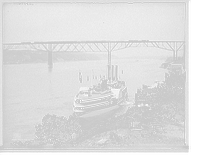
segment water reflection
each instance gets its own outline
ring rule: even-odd
[[[54,66],[49,66],[48,68],[48,72],[51,73],[52,73],[53,67]]]

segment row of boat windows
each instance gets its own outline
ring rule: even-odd
[[[112,95],[111,96],[104,98],[98,99],[87,101],[76,100],[76,103],[88,104],[92,102],[98,102],[106,100],[109,100]]]
[[[109,85],[113,88],[117,88],[121,86],[125,86],[125,82],[123,81],[119,81],[119,82],[115,84],[113,84]]]
[[[103,104],[93,106],[83,107],[76,107],[75,109],[83,110],[86,109],[100,106],[104,105],[107,106],[113,104],[113,101]]]
[[[95,107],[99,106],[103,105],[102,104],[100,105],[93,106],[83,107],[76,107],[75,109],[83,110],[86,109]]]
[[[91,94],[89,95],[94,94],[102,94],[100,92],[96,91],[88,91],[90,92],[84,91],[86,92],[81,91],[80,94],[84,95],[85,94],[86,95]],[[110,93],[110,90],[106,92],[104,92],[104,94],[109,93]]]

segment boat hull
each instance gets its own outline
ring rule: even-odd
[[[96,111],[104,110],[108,110],[112,108],[114,108],[118,106],[120,106],[118,105],[127,99],[127,97],[124,97],[120,99],[113,104],[109,105],[106,106],[106,105],[99,106],[98,108],[96,107],[92,107],[88,109],[82,110],[73,109],[74,113],[78,116],[82,116],[86,115],[90,113],[92,113]]]
[[[112,83],[114,84],[109,84],[109,88],[107,88],[107,90],[100,89],[100,91],[95,89],[96,87],[89,88],[81,87],[79,90],[78,94],[75,96],[74,101],[74,106],[73,111],[74,109],[74,114],[81,118],[90,119],[88,118],[93,118],[106,115],[111,112],[117,110],[120,106],[121,103],[126,100],[128,96],[127,89],[124,82],[116,81],[118,82]]]

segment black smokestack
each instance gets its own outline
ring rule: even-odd
[[[115,80],[115,72],[114,65],[112,65],[112,80]]]
[[[115,65],[115,80],[118,80],[118,65]]]
[[[111,78],[111,70],[110,65],[107,65],[107,78],[110,82]]]

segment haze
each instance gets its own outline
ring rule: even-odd
[[[8,3],[3,6],[3,43],[34,41],[67,41],[74,40],[72,41],[95,40],[184,40],[185,12],[185,8],[184,3],[144,3],[122,4],[81,4],[59,3],[32,3],[27,5],[16,3],[10,4]]]

